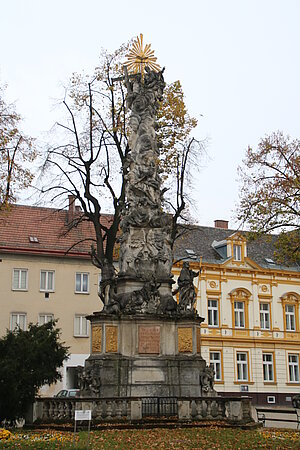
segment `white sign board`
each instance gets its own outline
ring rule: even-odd
[[[75,421],[84,421],[86,420],[90,421],[92,416],[92,411],[90,410],[75,410]]]

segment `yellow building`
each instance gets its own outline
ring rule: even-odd
[[[10,211],[1,213],[0,222],[0,298],[1,302],[0,335],[4,335],[6,329],[13,329],[17,324],[24,330],[30,322],[41,324],[51,319],[58,319],[58,326],[61,330],[61,338],[70,348],[70,357],[63,368],[63,382],[42,390],[42,394],[52,395],[63,388],[72,388],[76,383],[76,367],[83,364],[89,353],[89,323],[85,317],[92,312],[101,308],[98,293],[99,271],[91,263],[89,252],[93,231],[91,225],[85,222],[69,231],[69,227],[77,212],[72,203],[68,210],[59,210],[26,206],[13,206]],[[75,243],[79,244],[72,248]]]
[[[255,403],[290,404],[292,395],[299,392],[300,384],[299,366],[300,352],[299,306],[300,300],[300,267],[281,267],[274,262],[272,242],[259,241],[247,242],[243,234],[227,229],[227,221],[215,221],[215,227],[193,227],[178,239],[175,250],[175,259],[181,261],[174,265],[175,280],[179,274],[182,260],[188,260],[192,269],[200,272],[194,280],[197,293],[197,308],[200,315],[205,319],[201,328],[202,356],[214,365],[217,391],[229,395],[250,395]],[[24,206],[15,206],[0,215],[0,298],[1,304],[0,335],[4,335],[6,329],[12,329],[17,325],[25,329],[30,322],[39,323],[55,318],[62,331],[62,339],[70,348],[70,357],[64,366],[62,382],[42,390],[42,394],[51,395],[63,388],[76,388],[76,367],[84,363],[90,351],[89,326],[85,316],[102,308],[98,295],[99,271],[92,265],[89,253],[92,238],[94,234],[91,224],[84,222],[74,228],[70,227],[75,216],[79,213],[70,199],[69,209],[65,210]],[[111,216],[105,216],[104,220],[109,221]]]
[[[250,395],[255,403],[291,404],[291,397],[300,390],[300,379],[299,370],[300,348],[299,308],[300,300],[300,266],[285,267],[277,265],[273,258],[273,241],[263,240],[247,242],[244,234],[227,229],[228,221],[215,221],[215,227],[193,227],[189,234],[181,237],[177,243],[176,253],[177,259],[188,258],[192,269],[200,272],[196,283],[198,313],[205,319],[201,326],[201,347],[202,355],[206,360],[214,365],[216,390],[227,395]],[[174,275],[180,274],[180,267],[175,266]]]

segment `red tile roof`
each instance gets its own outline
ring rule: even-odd
[[[19,205],[14,205],[7,211],[0,211],[0,252],[39,254],[58,256],[81,257],[89,258],[89,251],[95,235],[94,229],[92,223],[87,221],[82,222],[69,230],[69,223],[71,213],[67,210]],[[102,219],[104,224],[107,226],[112,219],[112,215],[103,215]],[[37,238],[39,242],[30,242],[30,237]]]

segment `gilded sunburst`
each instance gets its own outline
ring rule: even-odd
[[[143,77],[144,73],[145,67],[149,67],[153,71],[157,72],[160,70],[160,66],[156,63],[157,59],[154,55],[154,50],[151,49],[151,44],[146,44],[144,48],[143,39],[143,34],[140,34],[133,43],[131,48],[127,56],[127,60],[125,64],[126,64],[128,71],[132,73],[141,73]]]

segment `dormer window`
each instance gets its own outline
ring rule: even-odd
[[[241,261],[242,259],[242,246],[240,245],[234,244],[233,247],[233,256],[235,261]]]
[[[197,257],[197,256],[194,250],[192,249],[185,249],[186,252],[191,259],[196,259]]]
[[[34,236],[29,236],[29,242],[32,243],[39,243],[39,241],[38,237]]]

